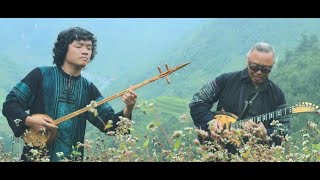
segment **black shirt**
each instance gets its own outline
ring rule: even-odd
[[[244,70],[235,72],[225,73],[217,77],[203,86],[198,92],[194,94],[193,98],[189,105],[192,118],[196,127],[206,130],[208,129],[208,122],[213,119],[214,114],[211,110],[213,104],[219,101],[217,105],[217,111],[219,111],[223,108],[227,112],[229,112],[239,116],[244,108],[245,104],[244,102],[250,100],[254,96],[256,92],[259,92],[258,96],[253,101],[247,112],[242,119],[274,111],[286,107],[286,100],[283,91],[274,83],[269,78],[261,85],[257,88],[253,85],[248,74],[248,70],[246,67]],[[264,124],[267,130],[267,134],[270,135],[274,129],[270,124],[271,121],[265,121]],[[282,123],[288,127],[290,122],[289,119],[283,119]]]

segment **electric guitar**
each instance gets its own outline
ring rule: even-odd
[[[231,113],[222,111],[218,111],[214,112],[214,119],[218,120],[226,129],[235,128],[239,128],[243,122],[245,122],[251,120],[256,123],[258,123],[266,121],[278,119],[278,118],[292,114],[299,113],[320,113],[320,111],[319,106],[311,103],[305,102],[299,102],[298,104],[293,106],[281,109],[271,112],[240,120],[236,120],[239,118],[237,116]]]

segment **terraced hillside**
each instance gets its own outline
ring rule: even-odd
[[[176,130],[181,130],[185,127],[193,125],[191,118],[189,114],[189,110],[188,106],[189,100],[173,97],[161,96],[156,98],[149,101],[145,101],[142,103],[138,103],[138,108],[134,111],[133,119],[135,123],[134,127],[135,131],[134,133],[138,135],[143,135],[147,131],[146,127],[147,127],[149,123],[153,123],[158,126],[161,131],[166,133],[170,136]]]

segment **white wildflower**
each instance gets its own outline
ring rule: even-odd
[[[171,136],[174,138],[178,138],[182,136],[183,134],[184,133],[180,130],[178,131],[174,131],[173,135]]]
[[[112,136],[115,135],[115,131],[109,131],[105,134],[108,135]]]
[[[279,121],[278,120],[274,120],[269,124],[273,126],[279,123]]]
[[[309,134],[303,134],[304,139],[306,137],[310,138]]]
[[[64,156],[64,153],[62,152],[57,152],[56,155],[60,158]]]
[[[302,142],[303,147],[304,146],[308,143],[310,142],[307,140],[306,140]]]
[[[317,127],[317,124],[313,122],[309,121],[308,124],[308,126],[312,128],[313,129]]]
[[[97,109],[95,109],[98,105],[97,106],[97,102],[92,100],[89,105],[85,106],[87,107],[91,107],[90,108],[88,111],[94,114],[95,118],[98,114]]]
[[[39,153],[37,149],[31,149],[30,152],[31,152],[33,156],[35,156]]]
[[[15,119],[14,122],[16,126],[19,126],[19,123],[23,120],[19,119]]]

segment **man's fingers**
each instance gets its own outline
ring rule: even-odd
[[[227,135],[231,135],[232,133],[232,132],[228,130],[224,130],[224,132],[223,133]]]
[[[49,128],[53,128],[57,129],[58,127],[55,125],[45,122],[44,125]]]
[[[122,97],[122,99],[126,104],[130,105],[135,104],[135,101],[127,98]]]
[[[252,127],[250,123],[246,122],[242,124],[243,129],[247,130],[251,128]]]
[[[215,126],[216,130],[223,130],[223,127],[221,123],[217,120],[216,119]]]
[[[218,121],[216,119],[213,126],[214,128],[215,133],[219,128],[218,125]]]
[[[211,131],[211,136],[214,138],[220,138],[221,136],[217,134],[213,131]]]
[[[264,125],[261,121],[258,125],[261,127],[264,127]]]
[[[129,92],[132,96],[133,94],[134,99],[135,98],[138,96],[137,93],[133,92],[135,91],[129,90]]]
[[[137,99],[137,94],[135,93],[133,93],[129,91],[125,93],[122,97],[123,101],[130,100],[135,101],[136,97]]]
[[[124,100],[122,101],[126,103],[127,104],[131,102],[129,102],[130,100],[128,98],[123,96],[121,99]]]
[[[259,125],[257,124],[250,120],[251,121],[247,121],[247,123],[251,125],[253,127],[257,127]]]
[[[218,121],[217,122],[217,126],[219,130],[223,130],[224,128],[222,124]]]
[[[214,139],[215,138],[221,139],[221,135],[217,134],[220,133],[221,130],[223,130],[223,128],[222,124],[218,121],[216,119],[213,125],[213,127],[211,131],[211,135]]]
[[[47,122],[52,123],[54,121],[50,118],[48,118],[44,116],[45,117],[42,117],[43,120]]]
[[[124,95],[129,98],[137,98],[137,95],[134,91],[130,90],[128,91],[124,94]]]

